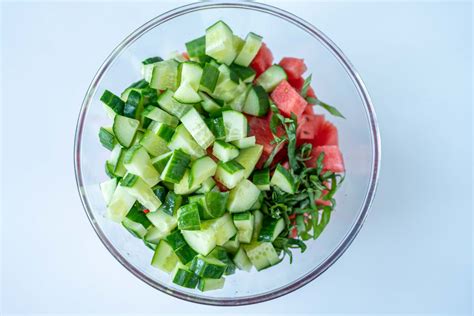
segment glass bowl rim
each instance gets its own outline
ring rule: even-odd
[[[81,106],[77,122],[74,143],[74,168],[77,187],[83,207],[93,228],[101,241],[110,253],[129,271],[138,278],[152,287],[177,298],[200,304],[222,306],[236,306],[245,305],[268,301],[290,293],[314,280],[336,262],[350,245],[362,227],[375,195],[380,170],[381,150],[380,136],[376,116],[371,99],[365,85],[357,71],[340,49],[324,34],[313,25],[291,13],[276,7],[266,4],[251,2],[228,1],[218,2],[218,1],[192,3],[178,7],[155,17],[138,28],[123,40],[109,55],[100,67],[89,86]],[[128,262],[110,242],[95,219],[85,191],[80,162],[82,137],[86,114],[101,78],[119,55],[136,40],[150,30],[176,17],[197,11],[217,8],[229,8],[242,9],[261,12],[275,16],[295,25],[322,43],[334,56],[344,68],[354,83],[363,102],[369,123],[373,147],[372,160],[373,164],[368,188],[362,208],[357,219],[344,238],[328,257],[321,264],[305,275],[273,291],[235,299],[223,298],[214,298],[191,295],[168,287],[152,279]]]

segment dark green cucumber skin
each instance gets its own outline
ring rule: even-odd
[[[143,109],[142,98],[142,96],[138,91],[132,90],[129,94],[123,110],[123,115],[130,118],[135,118],[133,119],[139,118]]]
[[[161,57],[157,56],[153,57],[151,57],[146,59],[142,61],[142,64],[145,65],[154,63],[159,62],[164,60]]]
[[[242,81],[246,80],[246,79],[256,75],[256,72],[250,67],[245,67],[235,64],[231,64],[230,69],[239,76]]]
[[[190,57],[198,57],[198,58],[205,55],[205,44],[206,46],[205,35],[201,37],[197,38],[189,42],[185,43],[186,49],[189,56]]]
[[[128,87],[126,88],[128,89],[130,88],[141,89],[149,87],[149,83],[144,79],[142,79],[133,83]]]
[[[133,187],[138,180],[138,176],[135,175],[130,173],[127,173],[125,177],[121,179],[120,185],[124,187]]]
[[[173,279],[173,283],[174,283],[187,288],[194,289],[197,285],[199,281],[199,277],[191,271],[186,270],[182,269],[178,269]]]
[[[175,194],[173,191],[169,191],[164,199],[163,204],[161,208],[163,211],[169,215],[173,216],[180,207],[181,206],[183,201],[183,197],[180,195]]]
[[[197,256],[197,254],[190,246],[186,244],[186,245],[174,251],[181,263],[186,264],[187,264],[192,261],[195,256]]]
[[[200,207],[198,203],[193,203],[182,206],[179,211],[178,222],[178,228],[181,230],[200,230],[200,217],[199,215],[200,211]]]
[[[235,273],[236,267],[225,248],[224,248],[220,246],[216,246],[211,252],[208,256],[211,256],[221,261],[222,262],[227,265],[226,269],[225,270],[224,275],[231,275]]]
[[[194,272],[197,275],[203,278],[208,278],[219,279],[224,273],[226,269],[226,265],[220,266],[210,264],[200,257],[196,256],[191,263],[190,270]]]
[[[170,234],[165,239],[171,247],[177,256],[181,263],[186,264],[190,262],[197,254],[186,242],[184,238],[179,230],[175,230]]]
[[[263,221],[261,230],[257,240],[259,241],[270,242],[272,241],[273,233],[275,229],[278,219],[274,219],[269,217],[265,217]]]
[[[290,172],[280,164],[277,164],[275,171],[275,172],[277,171],[281,173],[287,180],[287,181],[291,182],[292,187],[294,188],[295,184],[295,182],[294,178]]]
[[[200,86],[202,86],[209,90],[211,92],[213,92],[216,86],[219,75],[219,71],[218,68],[208,63],[206,63],[203,69],[203,73],[200,82]]]
[[[138,202],[135,202],[135,203],[128,213],[127,213],[126,217],[134,222],[136,222],[142,224],[145,229],[148,229],[152,224],[147,217],[145,213],[144,214],[145,207]]]
[[[105,90],[102,95],[100,99],[100,100],[111,108],[115,113],[119,115],[123,115],[123,112],[125,103],[117,96],[108,90]]]
[[[168,191],[165,187],[158,185],[152,188],[152,189],[154,193],[158,198],[160,201],[164,201],[165,198]]]
[[[231,160],[225,163],[219,163],[220,166],[227,172],[231,174],[233,174],[241,170],[242,170],[246,169],[239,163],[234,160]]]
[[[233,215],[233,220],[235,221],[239,221],[250,220],[252,215],[249,211],[244,212],[231,214]]]
[[[168,235],[165,240],[166,240],[173,250],[176,250],[186,245],[188,245],[187,244],[184,238],[179,230],[175,230]]]
[[[161,173],[164,169],[167,163],[171,157],[172,153],[170,153],[170,155],[166,157],[167,158],[154,163],[153,165],[155,169]]]
[[[111,178],[120,178],[113,172],[115,171],[113,165],[111,165],[107,160],[105,163],[105,171],[107,175]]]
[[[217,118],[213,118],[205,119],[205,122],[208,127],[214,135],[216,139],[217,140],[221,140],[225,139],[225,129],[223,119],[222,117],[215,117]]]
[[[226,192],[208,191],[205,196],[205,200],[209,215],[213,218],[217,218],[223,216],[225,212],[228,199],[229,195],[229,192]]]
[[[101,143],[106,149],[111,150],[113,149],[117,142],[114,135],[105,129],[106,128],[101,127],[99,131],[99,139]]]
[[[179,149],[176,149],[173,153],[170,159],[167,163],[167,165],[170,164],[170,167],[165,175],[162,175],[164,180],[175,184],[180,182],[184,175],[191,160],[191,156]]]
[[[159,130],[157,134],[157,136],[158,136],[167,142],[169,142],[174,134],[174,129],[170,126],[166,124],[163,124]]]
[[[263,116],[267,114],[270,108],[269,97],[267,93],[262,86],[258,85],[256,85],[251,88],[256,92],[259,102],[259,109],[258,116]]]
[[[269,185],[270,183],[270,173],[268,168],[263,168],[265,169],[257,170],[253,173],[252,182],[256,185]]]

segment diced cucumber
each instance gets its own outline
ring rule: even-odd
[[[100,142],[103,146],[104,147],[109,150],[113,150],[117,142],[111,127],[101,127],[99,131],[99,138]]]
[[[249,259],[253,266],[259,271],[270,266],[275,264],[279,262],[280,260],[273,246],[270,242],[264,242],[260,243],[256,242],[244,246],[244,249]]]
[[[242,166],[244,167],[244,178],[248,178],[254,169],[260,158],[262,154],[263,150],[263,146],[258,144],[256,145],[248,148],[242,149],[241,148],[239,156],[234,160],[237,162]]]
[[[162,172],[170,158],[173,153],[174,152],[169,152],[165,153],[152,159],[151,162],[154,168],[160,173]]]
[[[175,50],[171,52],[168,57],[170,58],[168,59],[172,59],[178,62],[178,63],[182,63],[187,61],[187,59],[183,56],[184,55],[176,50]]]
[[[175,183],[179,183],[183,177],[191,160],[191,156],[179,149],[175,149],[168,161],[161,175],[161,179],[168,182]]]
[[[165,140],[158,136],[151,130],[147,130],[141,139],[140,138],[139,144],[152,156],[158,156],[166,153],[170,151]]]
[[[255,202],[257,201],[260,194],[260,191],[253,183],[246,179],[244,179],[234,188],[230,191],[229,195],[229,199],[227,204],[227,208],[231,213],[235,213],[244,212],[250,209]]]
[[[213,226],[214,222],[210,221],[203,221],[201,225],[201,230],[183,230],[182,234],[184,238],[191,248],[195,250],[198,253],[205,256],[209,254],[216,245],[216,238],[217,234],[215,229]]]
[[[204,156],[196,160],[192,163],[190,171],[189,186],[192,187],[199,186],[206,180],[210,177],[214,176],[217,168],[217,164],[208,156]]]
[[[166,195],[163,201],[163,203],[161,209],[163,212],[171,216],[175,214],[181,205],[183,200],[182,196],[177,194],[173,191],[169,191]]]
[[[116,222],[121,222],[132,207],[136,201],[136,198],[130,194],[125,188],[119,185],[114,192],[110,202],[107,207],[106,217]]]
[[[230,108],[236,111],[241,112],[245,104],[247,93],[250,91],[251,87],[242,82],[240,82],[238,86],[235,90],[235,96],[228,104]]]
[[[240,247],[240,243],[238,238],[238,234],[229,239],[222,247],[229,253],[232,254],[236,254],[236,253]]]
[[[251,67],[244,67],[234,64],[233,63],[230,67],[231,70],[237,74],[244,83],[250,83],[255,79],[256,73]]]
[[[227,143],[223,141],[218,140],[214,142],[213,149],[213,155],[221,161],[223,162],[227,162],[235,158],[239,155],[239,150],[234,145]]]
[[[174,270],[172,274],[172,282],[183,287],[193,289],[197,286],[199,279],[199,277],[191,271],[190,271],[188,267],[182,264],[178,263]]]
[[[178,262],[178,258],[175,254],[172,248],[165,240],[160,240],[155,250],[151,263],[152,266],[161,270],[167,273],[171,273],[176,266]]]
[[[127,173],[120,183],[121,186],[126,188],[129,194],[136,198],[139,202],[151,212],[155,212],[161,206],[161,202],[147,183],[138,176],[130,173]]]
[[[266,191],[270,190],[270,172],[268,168],[264,168],[264,169],[254,171],[252,179],[253,183],[262,191]]]
[[[205,42],[205,54],[217,60],[218,62],[230,65],[236,56],[236,52],[234,46],[234,39],[232,30],[222,21],[218,21],[218,22],[206,29]]]
[[[143,244],[144,242],[145,246],[154,251],[156,250],[157,246],[156,244],[146,241],[148,240],[143,239]]]
[[[256,241],[258,238],[262,227],[264,215],[263,214],[260,210],[255,210],[254,212],[253,210],[254,220],[254,227],[252,239],[254,241]]]
[[[190,194],[194,192],[198,189],[199,189],[199,185],[192,187],[189,186],[189,174],[191,173],[187,169],[183,177],[179,183],[175,184],[174,188],[174,192],[177,194],[183,195]]]
[[[153,131],[154,134],[165,141],[168,142],[170,141],[174,133],[174,128],[164,123],[153,122],[149,127],[149,130]]]
[[[120,144],[116,144],[114,148],[111,153],[110,157],[107,161],[106,163],[110,169],[110,173],[111,172],[113,177],[122,177],[126,174],[126,170],[123,163],[126,151],[124,148],[122,148]]]
[[[229,213],[225,213],[223,216],[213,220],[207,221],[212,223],[211,225],[215,232],[215,240],[216,244],[220,246],[224,245],[227,241],[237,234],[237,230],[235,226]]]
[[[190,155],[194,159],[204,156],[206,153],[204,149],[197,143],[188,131],[183,124],[182,124],[177,127],[173,136],[169,143],[168,142],[168,147],[173,150],[180,149]]]
[[[214,92],[215,87],[216,87],[219,76],[220,73],[218,68],[213,65],[209,63],[206,63],[204,67],[202,76],[200,82],[200,90],[210,93]]]
[[[165,198],[168,191],[166,187],[159,185],[157,185],[153,187],[152,190],[157,197],[161,200],[159,201],[164,201]]]
[[[110,179],[101,183],[100,182],[100,186],[101,192],[105,202],[106,202],[106,205],[108,205],[112,199],[112,198],[117,186],[117,179],[115,178],[111,178],[113,179]]]
[[[178,86],[180,86],[184,83],[188,83],[195,92],[199,87],[200,82],[203,74],[203,69],[198,63],[190,61],[186,61],[179,64],[178,70]]]
[[[211,177],[210,177],[204,181],[201,185],[201,187],[195,192],[198,193],[206,193],[212,190],[216,185],[216,184],[215,180]]]
[[[150,212],[146,214],[147,217],[153,225],[149,230],[145,236],[144,239],[149,242],[157,244],[159,240],[163,239],[169,235],[177,226],[177,217],[171,216],[160,210],[159,210],[155,212]]]
[[[171,115],[166,112],[155,106],[150,105],[145,109],[144,116],[156,122],[161,123],[168,125],[172,127],[176,127],[178,125],[179,121],[175,116]]]
[[[273,242],[278,236],[285,228],[285,223],[283,218],[278,219],[274,219],[268,217],[263,220],[262,228],[259,234],[258,241],[262,241]]]
[[[151,160],[146,150],[140,145],[138,144],[131,147],[125,154],[124,161],[124,165],[128,172],[139,176],[151,187],[155,185],[159,182],[159,174],[156,169],[152,166]]]
[[[136,119],[140,119],[142,111],[143,111],[143,99],[141,93],[135,90],[132,90],[128,95],[127,100],[124,106],[123,115],[127,117]]]
[[[168,89],[175,90],[177,86],[177,80],[178,62],[172,59],[163,61],[155,63],[153,68],[152,75],[150,81],[150,86],[157,90],[164,90]]]
[[[178,228],[183,231],[188,230],[201,230],[201,223],[199,214],[200,210],[200,206],[196,203],[192,203],[183,206],[179,208],[178,213]]]
[[[237,55],[241,50],[245,43],[245,42],[241,37],[237,35],[233,35],[233,42],[234,48],[236,52]]]
[[[215,176],[216,180],[223,184],[230,189],[234,188],[244,177],[245,173],[245,168],[234,160],[232,160],[227,162],[223,163],[222,162],[218,164]]]
[[[122,224],[126,229],[136,237],[141,239],[146,235],[148,228],[153,225],[148,219],[146,215],[143,211],[143,207],[140,203],[136,202],[129,212],[127,214],[125,218],[123,219]]]
[[[258,116],[263,116],[267,114],[270,107],[269,97],[267,93],[262,86],[256,85],[251,88],[248,93],[246,97],[245,104],[243,107],[243,112],[251,115]]]
[[[245,43],[239,53],[235,59],[234,63],[246,67],[250,65],[250,64],[257,54],[262,44],[262,37],[254,33],[250,32],[245,39]]]
[[[208,257],[212,257],[218,260],[223,263],[227,266],[225,270],[224,275],[230,275],[235,273],[235,265],[226,250],[223,246],[216,246],[211,252],[208,256]]]
[[[223,119],[220,115],[220,117],[206,119],[205,121],[207,125],[214,135],[216,140],[224,140],[226,135],[225,134],[225,128]]]
[[[295,186],[295,180],[291,173],[286,169],[279,164],[278,164],[271,179],[271,184],[276,186],[281,189],[281,190],[290,194],[294,194],[296,189]]]
[[[160,57],[157,56],[155,57],[148,58],[143,61],[142,60],[141,74],[144,79],[148,82],[150,82],[153,73],[153,69],[156,63],[163,61],[164,60]]]
[[[204,292],[208,291],[221,289],[224,287],[225,279],[223,278],[216,279],[206,278],[200,278],[197,287],[200,291]]]
[[[280,82],[287,79],[287,77],[286,73],[282,67],[278,65],[273,65],[270,67],[255,80],[257,84],[262,86],[266,92],[270,92],[273,91]]]
[[[239,95],[241,94],[243,88],[239,88],[238,76],[234,77],[229,69],[230,68],[223,64],[218,67],[219,71],[219,76],[214,90],[211,94],[213,97],[226,102],[230,102]]]
[[[179,230],[175,230],[170,234],[166,237],[166,240],[173,249],[179,260],[182,264],[186,264],[192,261],[192,260],[197,254],[188,244],[185,239],[183,235]]]
[[[197,255],[193,260],[190,266],[190,270],[192,271],[200,277],[204,278],[208,278],[217,279],[221,278],[224,273],[226,269],[226,265],[222,262],[215,258],[209,256],[207,257],[201,255]]]
[[[217,218],[221,217],[224,213],[225,212],[229,194],[228,192],[227,192],[210,191],[206,193],[205,198],[205,204],[207,212],[207,216],[208,215],[210,219],[213,218]]]
[[[247,120],[243,114],[239,112],[231,110],[227,110],[222,113],[226,136],[224,141],[228,142],[238,140],[246,137],[247,133]]]
[[[250,243],[252,239],[252,235],[254,227],[254,219],[253,214],[248,211],[246,211],[246,212],[234,214],[233,217],[234,224],[236,227],[238,231],[238,238],[239,242],[244,243]]]
[[[246,137],[239,140],[233,141],[231,143],[241,149],[243,149],[251,147],[255,145],[256,144],[256,140],[255,136],[248,136],[250,137]]]
[[[117,96],[108,90],[105,90],[102,95],[100,99],[103,102],[106,112],[111,119],[114,119],[115,115],[122,115],[125,103]]]
[[[251,270],[252,266],[252,264],[249,259],[246,253],[242,247],[240,247],[236,253],[233,259],[233,261],[237,267],[241,270],[247,271],[248,272]]]
[[[188,104],[192,104],[197,103],[201,101],[201,97],[200,96],[193,88],[189,82],[183,82],[174,93],[173,98],[177,101],[181,103]]]
[[[181,121],[188,131],[192,136],[197,143],[204,149],[210,146],[215,139],[213,134],[204,121],[198,112],[192,107],[188,112],[181,117]]]
[[[251,206],[250,210],[256,210],[261,209],[261,208],[263,204],[264,196],[262,192],[259,195],[259,196],[256,202]]]
[[[202,100],[201,104],[204,110],[209,113],[212,114],[219,113],[217,112],[221,111],[221,106],[217,103],[210,97],[206,94],[202,92],[199,92],[199,94]]]
[[[138,120],[116,114],[114,118],[113,128],[113,132],[118,142],[123,146],[127,148],[131,145],[140,124]]]
[[[200,57],[205,55],[206,43],[205,36],[202,36],[186,43],[185,44],[188,55],[191,58],[195,57],[200,58]]]
[[[169,90],[166,90],[159,96],[157,101],[159,106],[168,113],[174,116],[179,118],[185,114],[192,106],[188,104],[181,103],[179,102],[173,97],[174,95],[173,91]]]

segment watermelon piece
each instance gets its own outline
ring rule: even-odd
[[[273,150],[275,146],[274,144],[271,144],[274,138],[271,132],[270,127],[270,121],[272,114],[270,111],[266,116],[262,117],[258,117],[247,115],[247,118],[250,130],[249,135],[256,137],[256,143],[263,145],[263,150],[262,155],[257,165],[257,168],[261,168]],[[274,159],[274,163],[275,163],[283,159],[286,155],[285,146],[282,146],[279,151],[276,155]],[[277,129],[277,135],[281,136],[285,133],[283,127],[279,126]]]
[[[250,64],[250,67],[253,68],[256,72],[256,77],[257,77],[273,64],[273,56],[271,52],[268,48],[265,43],[262,43],[262,44],[257,54]]]
[[[312,148],[312,156],[310,160],[308,160],[307,165],[310,167],[315,167],[317,159],[322,152],[324,152],[323,167],[323,172],[327,171],[331,171],[335,173],[340,173],[345,171],[342,154],[340,151],[338,146],[334,145],[327,145],[325,146],[320,146]]]
[[[288,81],[293,88],[299,92],[301,92],[301,90],[304,84],[304,78],[300,77],[299,77],[295,79],[288,78]]]
[[[282,114],[287,117],[290,117],[291,113],[295,113],[297,117],[301,116],[307,105],[306,100],[302,98],[300,94],[285,80],[282,80],[279,84],[273,91],[271,94],[271,98],[277,106]]]
[[[307,142],[311,142],[316,136],[318,129],[325,123],[324,115],[304,114],[303,113],[302,118],[298,124],[297,135],[297,139],[302,141],[301,143]]]
[[[307,92],[307,97],[317,98],[316,93],[315,95],[314,89],[310,86],[309,85]]]
[[[314,114],[314,112],[313,105],[308,103],[303,112],[303,114],[310,115]]]
[[[284,69],[288,76],[289,80],[295,80],[300,78],[307,69],[303,59],[296,58],[292,57],[285,57],[280,61],[279,65]]]
[[[316,132],[316,133],[315,137],[311,140],[307,140],[313,145],[313,147],[329,145],[333,145],[338,146],[338,131],[336,127],[332,123],[328,121],[323,121],[325,122],[320,123]]]

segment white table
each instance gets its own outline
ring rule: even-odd
[[[187,303],[158,292],[135,278],[111,256],[97,238],[84,213],[76,190],[72,162],[72,144],[79,105],[95,71],[116,44],[140,24],[178,4],[169,2],[124,3],[86,2],[76,3],[7,2],[2,4],[2,99],[1,103],[2,255],[1,312],[6,313],[129,313],[157,313],[162,314],[187,313],[224,315],[228,314],[353,313],[411,313],[470,314],[472,306],[472,75],[471,4],[428,3],[324,2],[274,3],[312,22],[338,44],[359,71],[370,92],[378,114],[383,146],[382,170],[377,196],[364,227],[350,248],[337,263],[314,282],[289,295],[270,302],[239,308],[218,308]]]

